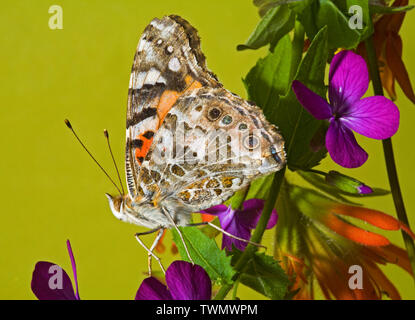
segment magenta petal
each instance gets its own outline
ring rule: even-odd
[[[74,278],[76,290],[76,297],[78,301],[80,299],[79,295],[79,291],[77,273],[76,264],[71,245],[69,240],[67,240],[67,247],[68,253],[70,257],[72,267]]]
[[[244,225],[250,229],[255,229],[262,213],[265,203],[265,201],[261,199],[248,199],[243,204],[243,210],[237,211],[236,216],[239,223]],[[275,226],[278,217],[274,208],[272,212],[266,228],[269,229]]]
[[[354,103],[349,110],[348,114],[342,116],[341,120],[344,125],[356,132],[370,138],[377,139],[387,139],[394,135],[398,129],[399,125],[400,115],[399,110],[395,104],[390,100],[382,96],[375,96],[371,97],[368,97]]]
[[[199,212],[203,214],[208,214],[217,216],[222,214],[226,212],[228,210],[228,206],[221,204],[219,205],[217,205],[201,211]]]
[[[349,168],[354,168],[358,167],[362,165],[367,161],[368,155],[358,144],[356,140],[352,131],[346,127],[341,124],[338,120],[331,120],[329,128],[327,132],[326,139],[326,146],[329,153],[332,159],[338,164],[344,167]]]
[[[361,194],[371,194],[373,191],[373,189],[366,185],[362,184],[361,186],[357,187],[357,189],[360,195]]]
[[[234,236],[247,240],[249,240],[251,236],[251,225],[255,224],[256,216],[251,214],[253,213],[248,211],[249,212],[238,212],[238,213],[225,230]],[[238,249],[242,251],[247,247],[247,243],[236,239],[231,237],[224,234],[222,242],[222,249],[225,248],[231,251],[233,245]],[[241,218],[242,215],[245,215],[245,217]],[[247,214],[251,217],[246,217]]]
[[[229,206],[226,211],[218,215],[218,216],[220,223],[222,229],[227,230],[233,222],[235,218],[235,213],[238,211],[232,209],[231,206]]]
[[[41,261],[36,263],[35,268],[33,272],[31,284],[31,288],[36,297],[40,300],[76,300],[76,298],[70,278],[63,268],[57,265],[49,262]]]
[[[321,97],[309,89],[303,84],[297,80],[294,80],[292,84],[292,88],[296,96],[299,101],[303,106],[311,115],[317,119],[321,120],[328,119],[332,116],[332,111],[330,105]]]
[[[333,107],[333,111],[340,114],[345,112],[352,103],[357,101],[364,95],[368,88],[369,80],[369,76],[366,64],[363,58],[359,55],[351,51],[342,51],[334,56],[330,65],[329,80],[329,96],[330,102]]]
[[[166,272],[166,282],[174,300],[211,300],[211,281],[205,270],[200,266],[191,264],[191,263],[183,261],[174,261],[169,267]]]
[[[172,296],[165,285],[155,278],[151,277],[145,279],[141,284],[136,294],[135,300],[173,300]]]
[[[264,206],[265,202],[263,199],[257,199],[253,198],[255,199],[249,199],[244,201],[242,207],[243,207],[243,211],[254,210],[262,210]]]
[[[276,224],[277,223],[278,217],[277,213],[275,209],[273,209],[271,213],[271,215],[266,228],[269,229],[273,228]]]

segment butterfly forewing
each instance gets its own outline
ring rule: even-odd
[[[130,197],[134,199],[137,195],[137,178],[140,167],[152,143],[154,134],[159,128],[168,112],[180,96],[191,90],[204,86],[215,87],[220,86],[213,74],[206,69],[204,56],[200,49],[200,42],[195,29],[183,19],[177,16],[171,16],[160,19],[153,19],[145,29],[139,41],[135,55],[130,78],[129,87],[126,128],[126,173],[129,192]]]

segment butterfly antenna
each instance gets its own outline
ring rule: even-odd
[[[110,144],[109,135],[108,131],[105,129],[104,131],[104,135],[107,141],[108,147],[114,164],[118,177],[121,187],[123,193],[124,195],[124,191],[122,182],[118,168],[113,154],[112,149]]]
[[[108,174],[89,151],[77,135],[68,119],[65,119],[65,123],[67,127],[71,130],[75,137],[84,149],[94,161],[103,172],[116,188],[122,197],[123,195],[123,194],[119,188]]]

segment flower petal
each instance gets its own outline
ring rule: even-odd
[[[243,210],[237,212],[237,216],[239,221],[244,224],[251,229],[255,229],[262,213],[265,203],[265,201],[261,199],[250,199],[243,202]],[[278,217],[277,213],[275,209],[273,209],[269,220],[266,228],[269,229],[273,227],[277,222]]]
[[[199,212],[203,214],[208,214],[216,216],[218,216],[222,229],[226,229],[229,224],[232,221],[234,213],[234,209],[233,211],[230,205],[229,207],[227,206],[222,204],[220,205],[214,206],[210,208],[200,211]]]
[[[384,246],[390,244],[389,240],[385,237],[379,234],[368,231],[355,226],[347,222],[339,219],[336,215],[332,214],[324,216],[324,224],[330,229],[340,235],[355,242],[365,245],[374,246]]]
[[[332,159],[338,164],[344,167],[349,168],[354,168],[358,167],[362,165],[367,161],[368,155],[358,144],[351,130],[344,126],[336,120],[331,120],[329,128],[326,137],[326,146],[329,153]]]
[[[76,290],[76,297],[78,301],[80,299],[79,295],[79,291],[77,273],[76,264],[71,245],[69,240],[67,240],[67,248],[70,259],[74,277],[75,284]]]
[[[292,84],[292,88],[296,96],[299,101],[303,106],[311,115],[317,119],[321,120],[328,119],[332,116],[332,111],[330,105],[326,102],[327,101],[309,89],[303,84],[297,80],[294,80]]]
[[[387,63],[389,67],[392,71],[394,76],[398,82],[404,93],[414,104],[415,102],[415,94],[413,90],[409,76],[404,63],[402,59],[402,41],[399,35],[395,34],[389,34],[387,39],[385,48]]]
[[[353,217],[362,220],[371,224],[376,227],[381,228],[385,230],[399,230],[402,224],[395,218],[383,212],[367,208],[361,207],[338,204],[332,210],[334,213],[347,216]]]
[[[205,270],[200,265],[192,265],[191,263],[183,261],[174,261],[169,267],[166,272],[166,282],[174,300],[211,300],[211,281]]]
[[[59,266],[50,262],[40,261],[36,263],[33,273],[31,284],[31,288],[36,297],[40,300],[75,300],[77,299],[74,292],[71,280],[65,270]]]
[[[219,205],[217,205],[201,211],[198,211],[203,214],[216,215],[216,216],[220,215],[224,213],[228,210],[228,206],[221,204]]]
[[[340,52],[334,56],[330,65],[329,78],[329,98],[334,112],[341,114],[351,105],[362,97],[368,89],[369,81],[369,76],[366,64],[363,58],[359,55],[351,51],[346,50]]]
[[[264,207],[264,200],[260,199],[248,199],[243,204],[243,210],[238,210],[234,211],[232,218],[228,220],[225,228],[221,218],[220,216],[221,225],[224,230],[235,236],[248,240],[251,238],[251,230],[256,228]],[[227,248],[228,250],[232,250],[232,244],[238,249],[242,251],[247,247],[247,243],[233,238],[223,234],[222,249]],[[267,229],[274,227],[277,222],[278,216],[276,211],[274,208],[267,225]]]
[[[233,235],[246,240],[249,240],[251,236],[251,229],[244,223],[242,223],[236,218],[231,221],[231,222],[224,230],[228,232]],[[247,243],[228,236],[223,233],[222,245],[222,249],[227,248],[230,252],[232,249],[232,244],[238,249],[242,251],[247,247]],[[245,212],[241,214],[245,214]]]
[[[370,187],[364,184],[361,184],[363,185],[357,187],[357,190],[359,194],[361,194],[366,195],[364,194],[369,194],[373,193],[373,189]]]
[[[385,139],[389,138],[395,134],[399,127],[399,123],[400,115],[399,110],[393,102],[385,97],[381,96],[374,96],[365,98],[353,104],[353,106],[349,109],[349,113],[343,116],[340,120],[344,125],[356,132],[372,139]]]
[[[150,277],[145,279],[141,284],[136,294],[135,300],[173,300],[171,293],[168,291],[167,287],[154,277]]]

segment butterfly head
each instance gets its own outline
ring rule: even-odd
[[[105,194],[107,198],[108,198],[110,207],[112,212],[116,218],[122,221],[127,222],[127,217],[124,211],[125,209],[125,201],[126,197],[121,195],[113,196],[107,193],[106,194]]]

